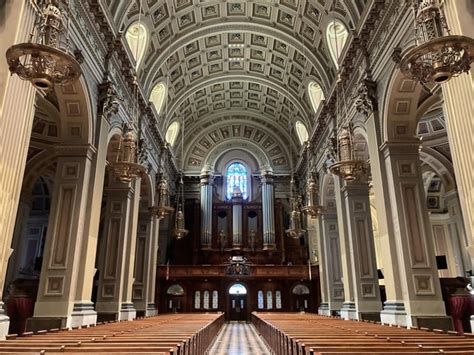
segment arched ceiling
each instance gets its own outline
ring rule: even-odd
[[[317,81],[326,92],[334,80],[336,70],[326,44],[325,29],[335,17],[345,23],[349,30],[356,27],[367,0],[256,0],[252,1],[230,0],[140,0],[130,1],[106,0],[109,12],[114,20],[116,29],[124,32],[129,25],[140,19],[149,32],[146,54],[138,71],[139,79],[148,94],[158,82],[165,82],[169,88],[166,108],[162,111],[160,124],[163,131],[174,121],[185,122],[185,162],[187,167],[195,169],[201,164],[210,148],[200,143],[207,139],[212,147],[217,138],[222,140],[239,137],[243,140],[250,139],[268,153],[273,165],[287,168],[290,148],[288,137],[288,124],[301,120],[311,132],[315,117],[306,92],[310,81]],[[295,135],[290,140],[296,153],[301,147]]]

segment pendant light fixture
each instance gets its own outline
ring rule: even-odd
[[[173,234],[176,239],[182,239],[187,235],[189,231],[185,227],[185,221],[183,208],[184,202],[184,183],[183,179],[184,163],[184,117],[183,115],[181,133],[182,137],[181,142],[181,165],[180,178],[177,196],[177,212],[175,218],[175,226]]]
[[[470,66],[474,59],[474,39],[466,36],[450,35],[450,31],[443,11],[438,0],[412,0],[414,18],[415,36],[415,47],[408,50],[402,57],[400,64],[401,71],[408,77],[425,84],[430,83],[444,83],[448,81],[452,78],[470,70]]]
[[[294,193],[295,187],[294,173],[293,162],[293,146],[292,139],[293,125],[294,124],[290,123],[288,139],[289,139],[290,149],[290,167],[291,171],[290,190],[290,202],[291,206],[290,221],[290,225],[286,232],[287,236],[293,239],[298,239],[305,235],[306,230],[302,228],[300,204]]]
[[[128,184],[133,180],[145,174],[146,170],[140,161],[145,151],[144,143],[141,138],[142,126],[142,115],[140,111],[138,102],[139,88],[136,74],[135,72],[134,85],[134,111],[132,114],[137,125],[138,137],[131,125],[126,124],[124,127],[124,133],[120,140],[115,162],[110,163],[112,171],[120,182]],[[139,13],[139,27],[141,24],[141,2],[140,0]]]
[[[69,5],[67,0],[50,0],[41,2],[33,1],[29,1],[38,15],[29,37],[29,41],[11,46],[6,52],[6,56],[9,69],[12,74],[17,74],[20,78],[31,82],[34,87],[40,90],[47,91],[52,90],[55,84],[63,85],[74,82],[81,76],[82,72],[79,64],[76,60],[69,52],[69,34],[70,20]],[[62,36],[65,36],[65,46],[61,45]]]
[[[306,198],[305,205],[302,210],[304,213],[312,218],[317,218],[324,208],[318,204],[318,186],[314,177],[311,171],[310,156],[311,146],[308,140],[306,145],[307,161],[307,171],[306,194]]]
[[[163,163],[162,165],[163,157],[166,162],[167,153],[168,151],[166,146],[164,146],[161,151],[158,167],[159,173],[157,177],[158,182],[156,190],[156,204],[149,208],[151,214],[159,219],[163,219],[174,211],[174,208],[170,204],[170,193],[169,184],[163,173],[162,169]]]
[[[335,162],[328,167],[331,173],[338,176],[344,180],[349,181],[357,180],[367,176],[368,164],[366,160],[359,159],[355,150],[353,130],[351,123],[347,122],[348,118],[346,109],[345,94],[340,73],[345,69],[341,66],[336,83],[336,111],[335,115],[336,125],[336,138],[332,140],[333,144],[331,148]],[[336,55],[339,59],[339,46],[336,40]],[[335,28],[335,17],[333,29]],[[341,101],[343,101],[342,106],[341,110]]]

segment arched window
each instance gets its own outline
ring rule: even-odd
[[[183,287],[177,284],[173,284],[175,285],[171,285],[167,290],[167,294],[170,295],[176,296],[180,296],[184,295],[184,291]]]
[[[234,295],[243,295],[247,294],[247,290],[245,286],[241,284],[237,283],[237,284],[232,285],[229,290],[229,294]]]
[[[230,199],[234,193],[240,192],[245,200],[248,196],[248,170],[241,162],[236,162],[229,165],[226,172],[227,190],[226,196]]]
[[[281,291],[277,290],[275,293],[275,303],[276,309],[281,309],[282,307]]]
[[[258,292],[258,309],[264,309],[264,297],[263,292],[264,291],[260,290]]]
[[[335,19],[330,22],[327,28],[326,37],[330,53],[333,60],[337,68],[339,68],[338,61],[339,57],[341,54],[348,37],[349,33],[345,25],[339,20]]]
[[[212,307],[213,309],[217,309],[218,307],[218,291],[216,290],[214,290],[212,294]]]
[[[268,290],[267,293],[267,308],[268,310],[273,309],[273,296],[272,291]]]
[[[300,284],[298,284],[293,288],[292,293],[296,295],[305,295],[310,293],[310,291],[308,287],[304,285]]]
[[[155,85],[150,95],[149,99],[153,104],[158,114],[160,114],[165,102],[167,92],[167,88],[165,84],[164,83],[160,83],[156,85]]]
[[[208,308],[209,310],[210,296],[209,291],[207,290],[205,290],[203,294],[203,308],[207,310]]]
[[[175,142],[179,132],[180,124],[177,122],[173,122],[168,128],[165,137],[166,142],[170,144],[171,146],[174,145]]]
[[[138,68],[143,57],[145,53],[145,49],[146,47],[148,34],[146,29],[144,25],[136,22],[129,26],[126,32],[125,36],[128,44],[136,63],[136,68]]]
[[[312,107],[315,113],[317,112],[320,105],[323,100],[325,99],[324,94],[319,84],[313,81],[309,83],[308,88],[308,93]]]
[[[200,291],[195,291],[194,304],[194,308],[196,309],[200,309],[201,307],[201,295]]]
[[[301,121],[297,121],[295,127],[300,143],[300,144],[304,144],[308,139],[309,137],[308,132],[305,126]]]

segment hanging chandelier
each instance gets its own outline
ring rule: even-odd
[[[126,126],[124,135],[121,137],[116,158],[116,161],[111,163],[110,166],[114,174],[120,182],[128,184],[133,180],[145,174],[146,170],[144,166],[139,163],[140,148],[137,142],[137,137],[134,131],[130,128]]]
[[[179,240],[185,237],[189,232],[185,227],[185,222],[183,208],[182,204],[184,204],[184,184],[183,180],[184,160],[184,128],[185,126],[184,115],[182,119],[181,142],[181,168],[179,186],[177,197],[177,211],[175,219],[175,227],[173,233],[174,237]]]
[[[179,240],[183,238],[187,235],[189,231],[185,228],[185,224],[184,213],[182,207],[182,203],[184,203],[184,186],[182,174],[181,173],[177,202],[177,211],[175,221],[175,227],[173,231],[174,237]]]
[[[38,14],[38,18],[27,42],[14,45],[6,51],[6,56],[9,69],[12,74],[17,74],[20,78],[31,82],[35,88],[46,91],[53,89],[55,84],[63,85],[77,80],[81,74],[81,69],[79,63],[68,53],[69,43],[69,22],[70,20],[68,2],[56,0],[52,1],[42,1],[40,5],[34,3],[35,10]],[[64,49],[61,45],[61,38],[64,34],[66,38],[66,44]],[[63,22],[67,22],[66,27]]]
[[[158,182],[156,190],[156,204],[148,209],[151,214],[159,219],[163,219],[174,211],[174,207],[171,207],[170,200],[170,191],[168,182],[166,178],[163,173],[159,173],[161,174],[157,174],[157,178]],[[165,156],[166,158],[167,150],[166,145],[164,145],[159,158],[159,164],[158,171],[161,171],[163,158]]]
[[[334,155],[337,161],[328,167],[331,173],[338,176],[347,181],[352,181],[366,177],[368,170],[368,165],[367,161],[357,158],[354,143],[354,139],[351,125],[349,125],[340,129],[335,142],[335,147],[333,147]]]
[[[322,206],[318,205],[318,186],[315,179],[311,173],[310,158],[310,149],[311,147],[309,141],[306,146],[307,158],[307,172],[306,195],[306,201],[305,205],[302,209],[303,213],[304,213],[312,218],[317,218],[322,211],[323,210]]]
[[[401,71],[408,77],[414,80],[424,83],[443,83],[458,75],[469,71],[471,63],[474,61],[474,39],[465,36],[451,35],[443,12],[437,0],[412,0],[413,4],[416,46],[405,53],[402,57],[400,64]]]

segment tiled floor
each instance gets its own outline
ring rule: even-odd
[[[271,354],[269,350],[252,324],[243,322],[230,322],[225,324],[218,335],[216,340],[209,353],[211,355],[264,355]]]

